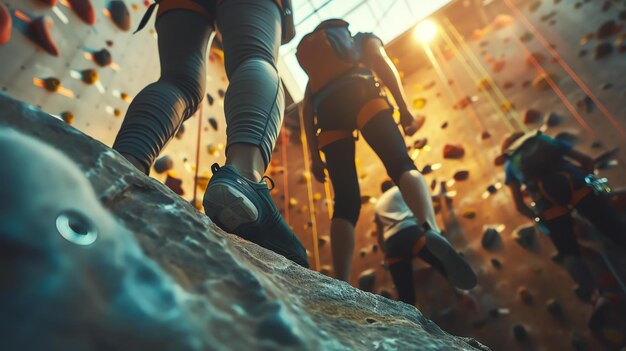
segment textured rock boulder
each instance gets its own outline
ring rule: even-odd
[[[204,216],[162,184],[137,172],[115,152],[62,122],[0,94],[0,157],[3,161],[0,216],[1,285],[0,296],[0,338],[7,349],[86,350],[114,349],[153,350],[263,349],[334,350],[470,350],[487,348],[470,339],[458,338],[447,334],[412,307],[352,288],[346,284],[300,267],[273,253],[221,231]]]

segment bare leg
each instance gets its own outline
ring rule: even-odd
[[[426,183],[422,174],[416,170],[412,170],[402,173],[398,186],[406,203],[420,223],[426,223],[435,231],[440,232],[436,219],[428,185]]]
[[[331,251],[332,255],[334,272],[336,278],[344,281],[349,282],[352,262],[355,244],[355,239],[354,226],[347,220],[339,218],[334,218],[331,223]]]
[[[242,143],[238,143],[233,145],[228,149],[226,163],[235,166],[242,176],[254,182],[260,182],[265,171],[265,162],[259,148],[255,145]]]

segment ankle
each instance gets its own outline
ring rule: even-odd
[[[122,153],[122,157],[123,156],[136,168],[143,173],[147,175],[149,174],[149,169],[146,169],[142,162],[141,162],[136,158],[133,156],[128,154]]]
[[[265,169],[265,162],[262,156],[259,148],[252,144],[238,143],[228,148],[227,155],[226,164],[230,164],[236,168],[242,176],[251,181],[256,182],[260,182],[263,176]]]

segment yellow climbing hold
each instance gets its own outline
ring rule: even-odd
[[[514,109],[514,105],[510,102],[509,101],[505,101],[501,103],[501,108],[503,112],[508,112]]]
[[[296,199],[292,197],[291,199],[290,197],[289,203],[289,207],[294,207],[298,205],[298,203],[297,199]]]
[[[477,83],[477,89],[480,91],[488,91],[492,89],[493,87],[493,83],[491,79],[489,78],[481,78]]]
[[[314,201],[318,201],[322,199],[322,197],[321,193],[317,192],[315,194],[314,192],[313,199]]]
[[[426,105],[427,101],[425,98],[417,98],[413,100],[413,104],[414,108],[419,110],[423,109]]]

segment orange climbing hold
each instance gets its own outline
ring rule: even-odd
[[[61,0],[64,4],[73,10],[78,16],[82,20],[87,24],[92,25],[95,23],[95,14],[93,6],[90,0]]]
[[[12,20],[11,15],[8,9],[4,4],[0,3],[0,45],[3,45],[9,42],[10,40],[12,28]]]
[[[81,78],[83,82],[90,85],[94,84],[99,80],[99,76],[98,72],[93,69],[86,69],[81,72]]]
[[[504,60],[499,60],[492,63],[492,70],[494,73],[498,73],[502,71],[506,64],[506,61]]]
[[[49,17],[45,16],[41,16],[34,20],[29,23],[28,27],[28,31],[31,39],[47,52],[52,55],[58,57],[60,53],[58,48],[54,40],[51,35],[50,30],[53,24],[53,22]]]
[[[48,77],[50,78],[45,78],[43,81],[43,87],[50,92],[56,92],[60,89],[61,85],[61,83],[59,79],[52,77]]]

